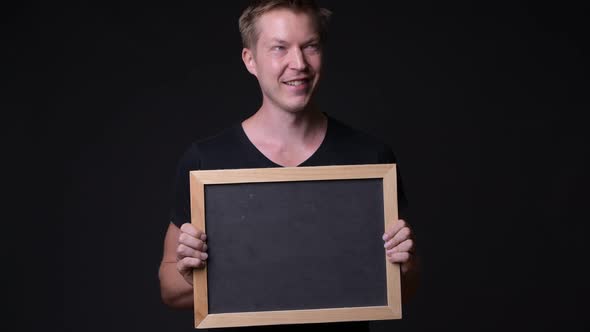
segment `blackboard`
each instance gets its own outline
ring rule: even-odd
[[[386,227],[397,220],[397,208],[395,164],[364,165],[250,169],[203,171],[191,171],[191,215],[193,224],[207,233],[209,258],[206,268],[194,271],[195,327],[202,328],[391,319],[401,318],[401,301],[398,266],[387,262],[381,237]]]

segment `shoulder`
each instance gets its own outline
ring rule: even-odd
[[[203,170],[224,169],[247,168],[259,167],[260,163],[248,142],[247,138],[241,126],[241,121],[232,124],[213,135],[194,141],[186,150],[179,162],[184,169],[195,170]]]
[[[331,133],[334,144],[339,149],[345,149],[352,152],[361,153],[365,155],[370,155],[376,157],[376,162],[385,163],[393,163],[396,159],[390,145],[380,138],[363,130],[356,128],[341,120],[328,116]]]
[[[332,127],[331,129],[337,134],[340,139],[355,141],[359,143],[370,145],[383,145],[385,144],[382,140],[371,134],[365,131],[352,126],[349,124],[339,119],[329,116],[329,122]]]
[[[184,168],[197,169],[202,168],[202,162],[203,158],[215,154],[226,152],[236,146],[236,143],[241,139],[237,130],[238,128],[238,124],[233,124],[212,135],[203,137],[193,141],[184,151],[179,161],[180,167],[184,166]]]

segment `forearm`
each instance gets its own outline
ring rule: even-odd
[[[194,299],[193,294],[193,288],[181,275],[176,268],[176,262],[162,262],[160,266],[159,273],[161,296],[164,303],[172,308],[181,309],[188,309],[193,308]]]

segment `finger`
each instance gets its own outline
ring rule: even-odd
[[[177,267],[178,271],[182,273],[192,269],[200,268],[204,266],[206,263],[202,260],[195,258],[189,257],[187,257],[177,262]]]
[[[184,233],[186,233],[193,237],[201,240],[204,241],[206,240],[206,234],[202,231],[196,228],[196,227],[189,223],[185,223],[181,226],[180,230]]]
[[[191,257],[200,259],[205,260],[207,259],[208,255],[207,253],[191,248],[183,244],[180,244],[177,248],[177,261],[182,259],[186,257]]]
[[[401,252],[397,253],[394,253],[389,256],[388,259],[391,263],[404,263],[408,262],[410,258],[410,254],[407,252]]]
[[[407,239],[399,244],[399,245],[387,249],[387,254],[390,254],[398,252],[413,252],[414,246],[413,240],[411,239]]]
[[[410,238],[411,234],[411,231],[409,227],[404,227],[398,231],[393,237],[393,238],[388,241],[383,245],[387,249],[391,249],[406,240]]]
[[[182,233],[179,237],[179,244],[183,244],[189,247],[197,250],[204,251],[203,248],[205,248],[205,244],[202,240],[195,238],[191,236],[186,233]]]
[[[398,231],[407,226],[407,224],[404,219],[400,219],[391,226],[389,228],[383,235],[383,240],[386,241],[390,240]]]

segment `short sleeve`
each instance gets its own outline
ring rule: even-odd
[[[200,169],[200,154],[197,144],[192,144],[185,152],[177,164],[176,173],[173,183],[172,196],[172,206],[170,212],[170,222],[179,227],[185,223],[190,223],[191,219],[190,206],[190,189],[189,172],[191,171]]]

